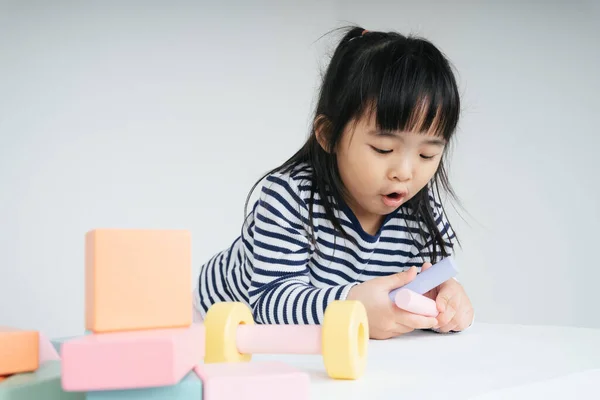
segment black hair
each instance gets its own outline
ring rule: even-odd
[[[312,167],[312,183],[309,210],[311,241],[317,249],[314,233],[312,209],[315,193],[318,192],[326,214],[336,230],[346,239],[355,242],[354,238],[346,233],[334,211],[334,204],[331,199],[339,205],[346,192],[338,171],[334,149],[340,141],[346,126],[368,113],[375,113],[377,127],[383,130],[395,130],[433,133],[444,138],[448,144],[454,135],[458,123],[460,110],[460,98],[455,78],[448,60],[430,41],[419,37],[402,35],[396,32],[366,31],[363,27],[353,26],[348,28],[335,50],[323,77],[309,137],[301,148],[284,163],[263,175],[253,186],[246,200],[245,213],[252,192],[265,177],[273,173],[286,171],[301,163],[306,163]],[[442,235],[437,227],[428,192],[430,186],[439,198],[440,185],[456,200],[456,196],[449,183],[447,171],[444,162],[448,146],[446,146],[438,168],[432,180],[406,203],[423,234],[422,224],[432,236],[431,262],[435,264],[439,246],[443,258],[448,254]],[[317,138],[317,129],[328,139],[324,150]]]

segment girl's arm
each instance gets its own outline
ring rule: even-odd
[[[254,220],[248,228],[253,234],[252,252],[248,256],[253,271],[249,293],[249,301],[256,322],[266,324],[320,324],[323,319],[324,310],[333,300],[344,300],[354,283],[323,288],[317,288],[310,283],[309,259],[312,252],[307,229],[308,219],[308,207],[302,199],[296,184],[292,179],[271,176],[263,188],[257,205],[254,211]]]

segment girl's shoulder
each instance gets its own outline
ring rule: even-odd
[[[300,186],[310,185],[312,183],[313,175],[313,169],[311,165],[307,163],[298,163],[291,166],[282,172],[274,173],[281,178],[285,179],[294,183],[295,185]]]
[[[275,196],[281,200],[285,199],[296,203],[300,203],[304,206],[310,194],[313,180],[313,167],[306,163],[297,163],[285,168],[269,173],[265,178],[262,191],[263,198],[271,198]]]
[[[271,183],[275,183],[285,187],[299,194],[310,190],[313,179],[313,167],[307,163],[298,163],[281,170],[279,170],[268,174],[266,178],[267,184]]]

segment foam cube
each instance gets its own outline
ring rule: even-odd
[[[170,328],[189,326],[192,322],[191,259],[191,235],[189,231],[177,230],[96,229],[86,234],[85,270],[86,294],[85,299],[86,329],[95,333],[136,330]]]
[[[274,361],[267,361],[263,362],[231,363],[215,363],[198,365],[193,369],[203,382],[203,400],[229,400],[250,399],[273,400],[306,400],[310,398],[310,380],[309,375],[285,363]]]
[[[31,400],[35,399],[54,400],[85,400],[85,393],[74,392],[68,393],[62,390],[61,385],[61,362],[57,360],[47,361],[34,372],[15,374],[5,379],[0,385],[0,400]]]
[[[39,365],[39,333],[35,331],[21,330],[8,327],[0,327],[0,376],[33,371],[37,369]]]
[[[63,343],[61,352],[62,362],[62,388],[67,391],[95,391],[133,389],[164,386],[176,384],[204,358],[204,325],[194,324],[187,328],[178,328],[98,334],[84,336]]]
[[[202,400],[202,382],[194,371],[190,371],[178,384],[174,385],[151,388],[145,388],[125,390],[94,391],[86,393],[86,400],[189,400]]]

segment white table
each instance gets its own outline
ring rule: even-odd
[[[402,400],[407,399],[471,399],[475,400],[510,399],[600,399],[600,330],[579,328],[502,325],[476,323],[470,330],[457,334],[438,334],[431,332],[416,332],[386,341],[371,340],[369,344],[367,369],[363,377],[355,381],[340,381],[327,378],[321,356],[284,355],[255,355],[252,360],[283,360],[310,373],[312,385],[311,399],[368,399]]]

